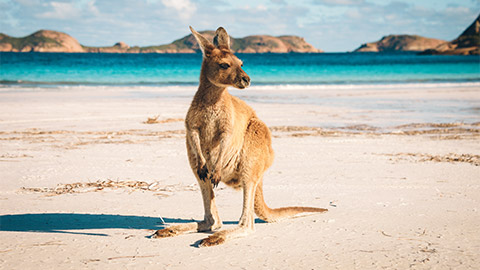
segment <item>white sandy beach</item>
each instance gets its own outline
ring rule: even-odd
[[[74,87],[67,89],[48,88],[40,89],[5,87],[0,90],[0,269],[480,269],[480,237],[480,87],[473,85],[422,89],[396,87],[367,89],[302,88],[277,90],[261,87],[235,92],[249,103],[272,130],[275,162],[265,175],[264,186],[265,199],[271,208],[292,205],[326,207],[329,212],[268,224],[258,220],[255,234],[213,248],[197,248],[195,244],[209,233],[199,233],[164,239],[147,238],[157,229],[163,228],[162,219],[169,225],[204,218],[201,196],[187,160],[183,122],[195,87]],[[242,194],[221,184],[216,190],[218,207],[226,229],[235,225],[241,213]],[[289,91],[295,93],[296,103],[274,99]],[[379,107],[360,106],[377,100],[385,102]],[[436,108],[429,122],[430,110],[424,111],[422,106]],[[468,105],[463,112],[455,109],[459,103]],[[309,99],[330,100],[324,103],[309,103]],[[146,124],[147,119],[156,116],[158,123]],[[360,104],[348,108],[351,101]]]

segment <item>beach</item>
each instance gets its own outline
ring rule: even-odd
[[[247,102],[272,131],[275,161],[264,177],[265,200],[270,207],[295,206],[311,206],[328,208],[328,212],[271,223],[256,220],[256,233],[212,248],[197,248],[198,242],[210,233],[197,233],[164,239],[148,238],[153,232],[166,226],[203,218],[203,206],[199,188],[188,163],[185,142],[184,119],[196,86],[90,86],[36,87],[8,85],[0,89],[0,269],[399,269],[480,269],[480,235],[478,231],[480,218],[480,84],[475,83],[360,85],[336,85],[258,86],[231,92]],[[226,229],[235,226],[241,213],[242,194],[221,184],[215,190],[219,212]]]

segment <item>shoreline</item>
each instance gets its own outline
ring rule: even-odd
[[[258,90],[275,88],[277,90],[291,90],[300,89],[304,90],[313,89],[341,90],[346,89],[380,89],[403,88],[407,89],[412,88],[421,88],[419,89],[442,87],[440,88],[451,87],[480,87],[480,80],[476,79],[470,80],[452,80],[424,81],[420,80],[400,81],[368,81],[348,82],[342,83],[338,82],[308,83],[262,83],[254,84],[248,88]],[[0,82],[0,89],[31,89],[32,91],[36,89],[64,89],[87,88],[116,88],[120,89],[130,87],[150,89],[160,88],[184,88],[197,87],[199,82],[180,82],[162,83],[156,82],[130,83],[120,84],[114,83],[76,82],[43,82],[16,80],[16,81],[5,80]]]
[[[474,125],[480,121],[480,83],[464,83],[460,84],[413,84],[365,86],[360,85],[344,87],[340,86],[254,86],[245,90],[229,89],[231,94],[244,100],[260,113],[260,117],[269,126],[302,126],[334,130],[360,127],[371,130],[377,130],[381,133],[392,132],[405,125],[422,124],[426,125],[455,124]],[[1,104],[7,107],[12,106],[12,113],[18,109],[16,104],[20,99],[24,102],[20,105],[29,107],[38,114],[28,119],[17,119],[15,115],[10,116],[0,115],[0,127],[20,121],[45,122],[66,120],[81,120],[86,116],[75,116],[66,108],[63,116],[40,111],[35,107],[36,103],[65,102],[75,105],[75,114],[80,115],[82,106],[96,110],[98,114],[92,118],[110,117],[111,110],[117,110],[119,119],[135,119],[140,122],[157,115],[162,119],[169,118],[184,118],[186,112],[197,87],[193,86],[144,87],[104,86],[71,86],[59,88],[0,87]],[[163,115],[156,107],[166,106],[170,108],[170,113]],[[130,111],[129,106],[124,110],[121,102],[135,100]],[[104,102],[109,105],[108,109],[96,108],[93,104],[100,104]]]

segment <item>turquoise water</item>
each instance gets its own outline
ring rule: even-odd
[[[480,56],[421,56],[410,53],[384,54],[367,53],[327,53],[323,54],[237,54],[244,62],[244,69],[250,75],[253,85],[269,85],[308,84],[313,85],[348,84],[376,84],[466,82],[480,82]],[[0,53],[0,84],[6,86],[11,84],[48,86],[59,85],[149,85],[155,86],[170,85],[196,85],[198,81],[202,56],[198,54],[75,54],[53,53]]]
[[[410,53],[384,54],[368,53],[326,53],[322,54],[237,54],[244,62],[244,68],[251,78],[253,87],[246,91],[230,91],[250,103],[313,105],[317,108],[340,108],[353,113],[337,117],[319,117],[302,124],[323,127],[340,127],[359,124],[384,127],[413,123],[475,123],[480,121],[480,98],[467,98],[453,94],[446,98],[439,95],[427,98],[419,98],[415,93],[425,91],[440,91],[480,90],[480,56],[421,56]],[[198,54],[75,54],[53,53],[0,53],[0,92],[22,95],[22,91],[68,91],[72,89],[101,91],[104,87],[117,92],[127,91],[128,95],[119,95],[119,97],[148,98],[172,98],[190,101],[198,84],[202,56]],[[372,95],[355,95],[356,91],[386,91],[402,89],[403,95],[376,94]],[[8,100],[8,95],[0,97],[0,103]],[[174,85],[187,87],[162,87]],[[293,117],[297,121],[303,117]]]

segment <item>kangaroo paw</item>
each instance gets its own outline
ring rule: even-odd
[[[213,171],[213,173],[210,173],[209,176],[211,182],[214,188],[216,188],[218,185],[221,179],[220,173],[217,171]]]
[[[202,165],[204,166],[200,167],[197,169],[197,173],[199,177],[202,181],[205,181],[208,177],[208,171],[206,165]]]

